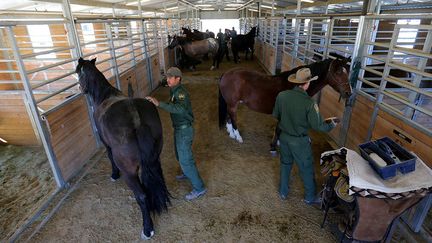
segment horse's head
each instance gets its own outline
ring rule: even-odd
[[[88,83],[89,81],[87,77],[91,74],[89,73],[96,69],[95,61],[96,63],[96,58],[95,58],[91,60],[84,60],[81,56],[78,60],[78,64],[75,71],[77,73],[79,78],[80,88],[83,93],[88,93]]]
[[[347,63],[349,60],[348,58],[345,58],[341,59],[336,59],[331,61],[329,69],[327,74],[327,78],[326,78],[329,85],[334,89],[338,91],[342,98],[348,98],[352,95],[352,90],[349,81],[349,71],[347,68]]]
[[[187,28],[182,27],[181,30],[182,28],[183,34],[185,34],[191,33],[191,30]]]
[[[169,46],[167,46],[171,49],[172,49],[179,44],[178,42],[178,38],[175,34],[172,38],[169,38]]]

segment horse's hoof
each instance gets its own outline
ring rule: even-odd
[[[272,157],[276,157],[278,153],[277,152],[276,150],[270,150],[270,153]]]
[[[243,139],[241,137],[236,139],[239,143],[243,143]]]
[[[216,68],[213,66],[211,66],[210,70],[214,70]]]
[[[144,233],[144,230],[142,230],[141,235],[141,239],[146,240],[148,240],[152,238],[153,235],[154,237],[154,231],[152,231],[150,232],[150,236],[146,236]]]

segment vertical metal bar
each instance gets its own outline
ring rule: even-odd
[[[295,19],[295,25],[294,40],[294,44],[292,54],[292,67],[296,66],[295,63],[296,65],[295,59],[299,59],[298,58],[299,40],[300,36],[299,34],[300,30],[301,19],[297,17]],[[299,2],[301,1],[299,0],[298,0]]]
[[[18,69],[22,79],[27,102],[29,106],[34,120],[36,125],[43,145],[46,153],[58,187],[61,188],[66,184],[59,168],[57,159],[54,153],[49,134],[47,130],[46,125],[42,120],[39,113],[31,87],[30,81],[27,76],[24,63],[19,52],[19,48],[16,41],[12,27],[8,25],[7,30],[8,36],[10,41]]]
[[[326,42],[325,47],[323,51],[323,59],[324,59],[328,58],[329,48],[331,45],[331,43],[333,35],[334,19],[332,18],[331,17],[330,21],[327,34]]]
[[[143,32],[145,49],[147,73],[148,77],[149,77],[150,89],[151,91],[153,88],[153,84],[152,67],[151,60],[149,50],[149,39],[147,35],[147,24],[143,19],[142,24]]]
[[[162,29],[160,25],[160,20],[154,20],[153,23],[153,35],[156,41],[156,45],[158,52],[158,56],[161,57],[161,61],[159,66],[159,70],[156,70],[159,74],[160,72],[161,65],[164,65],[164,58],[163,45],[161,42],[162,39],[160,38],[159,37],[158,33],[160,29]],[[155,81],[158,82],[159,82],[159,80]],[[160,26],[159,28],[157,27]]]
[[[423,46],[423,50],[421,50],[425,53],[430,53],[432,44],[432,30],[430,29],[429,29]],[[423,57],[419,57],[420,59],[418,64],[417,65],[417,69],[421,71],[424,71],[426,67],[428,60],[428,58]],[[411,103],[415,103],[416,101],[421,95],[414,91],[411,91],[408,97],[408,99]],[[412,117],[414,121],[415,119],[414,115],[419,112],[409,107],[408,106],[405,112],[405,113],[406,118],[407,117]],[[416,74],[414,79],[412,80],[412,84],[416,87],[420,87],[420,86],[422,79],[422,75]]]
[[[394,53],[394,47],[396,42],[399,35],[400,30],[399,26],[396,25],[392,35],[392,37],[387,55],[383,72],[383,74],[380,85],[377,95],[375,104],[371,119],[371,125],[368,130],[367,136],[367,140],[370,140],[372,137],[373,129],[376,122],[377,117],[379,109],[379,104],[381,104],[384,96],[382,92],[384,91],[387,82],[385,78],[389,76],[389,74],[390,68],[388,64],[390,63],[393,57]]]
[[[79,36],[74,21],[71,9],[70,8],[70,4],[69,0],[63,0],[62,8],[64,16],[70,21],[66,25],[68,30],[67,33],[70,43],[75,47],[72,53],[73,57],[77,58],[83,56],[81,44],[79,40]],[[93,115],[94,106],[93,101],[88,94],[85,97],[87,102],[86,103],[89,118],[92,129],[93,135],[96,141],[96,144],[98,148],[102,145],[100,138]],[[75,65],[78,65],[77,61],[74,61]]]
[[[111,30],[111,24],[113,23],[105,23],[105,28],[108,39],[108,43],[110,48],[110,54],[112,58],[110,61],[113,73],[114,73],[116,83],[116,87],[120,90],[121,90],[120,78],[119,77],[117,62],[116,58],[114,42],[113,43],[113,38]]]
[[[129,46],[129,50],[131,51],[132,57],[132,64],[135,68],[137,64],[137,63],[135,54],[133,44],[133,39],[131,27],[131,21],[127,22],[127,27],[126,25],[127,31],[127,35]]]
[[[308,27],[308,35],[305,48],[305,63],[308,64],[311,62],[308,57],[308,55],[310,52],[310,44],[312,40],[312,28],[314,23],[314,19],[310,19]],[[312,52],[313,54],[313,49]]]

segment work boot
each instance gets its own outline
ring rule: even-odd
[[[202,196],[205,194],[206,194],[207,190],[208,189],[204,189],[200,191],[196,191],[195,189],[193,190],[188,194],[185,197],[186,200],[190,201]]]

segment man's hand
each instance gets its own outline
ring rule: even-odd
[[[145,99],[146,99],[152,103],[156,106],[159,106],[159,102],[156,98],[149,96],[145,97]]]
[[[340,119],[337,117],[328,117],[330,118],[326,118],[325,121],[327,123],[332,123],[336,126],[339,122],[340,124]]]

